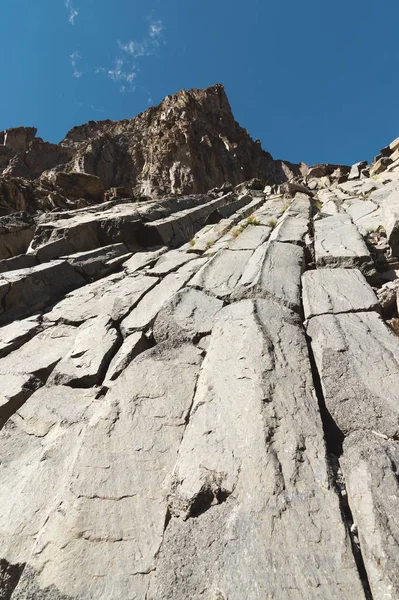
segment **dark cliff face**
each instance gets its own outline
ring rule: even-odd
[[[36,179],[46,170],[52,169],[82,172],[100,177],[106,189],[119,186],[129,187],[134,195],[153,197],[161,197],[171,194],[203,193],[226,182],[236,185],[254,177],[263,179],[270,183],[281,183],[292,177],[304,175],[304,165],[294,165],[280,161],[274,161],[271,155],[263,150],[259,141],[253,141],[246,130],[235,121],[223,86],[219,84],[203,90],[181,91],[164,99],[157,107],[153,107],[129,120],[92,122],[73,128],[59,144],[49,144],[37,139],[29,139],[22,151],[15,152],[3,171],[4,176]]]

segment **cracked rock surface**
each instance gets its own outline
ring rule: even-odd
[[[396,600],[399,596],[399,350],[397,202],[399,190],[399,163],[354,166],[318,165],[283,188],[275,186],[277,163],[239,151],[252,177],[256,157],[259,178],[243,183],[232,165],[232,182],[207,192],[187,171],[187,181],[179,180],[180,167],[171,168],[177,191],[169,197],[137,202],[125,195],[92,205],[71,203],[30,219],[20,215],[0,232],[0,359],[0,600]],[[101,159],[102,148],[116,158],[119,150],[106,131],[131,136],[136,125],[107,122],[73,129],[63,147],[71,162],[77,155],[90,170],[127,185],[121,171],[110,172]],[[50,171],[43,179],[76,190],[83,185],[100,190],[97,178],[55,178]],[[34,156],[33,131],[21,129],[9,136],[16,149]],[[220,89],[202,96],[181,96],[190,111],[197,101],[225,106]],[[137,179],[140,189],[168,186],[162,168],[147,185],[142,169]],[[21,168],[15,153],[8,168]],[[263,185],[270,168],[274,178]]]

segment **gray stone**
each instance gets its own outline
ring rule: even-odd
[[[190,285],[206,290],[218,297],[225,298],[231,294],[236,286],[244,270],[246,265],[252,254],[252,250],[221,250],[205,264],[190,282]]]
[[[399,279],[395,279],[394,281],[390,281],[385,284],[379,289],[377,291],[377,296],[382,310],[384,314],[389,314],[398,309],[399,305],[397,301],[397,296],[399,292]]]
[[[158,278],[139,275],[133,276],[112,275],[100,281],[92,283],[70,294],[55,306],[51,311],[44,315],[44,321],[49,322],[62,322],[74,324],[79,324],[98,315],[108,315],[115,321],[120,321],[141,299],[146,293],[158,283]]]
[[[106,379],[103,383],[108,386],[112,381],[116,380],[119,376],[134,359],[135,358],[144,351],[149,348],[149,344],[144,334],[141,331],[133,333],[124,340],[122,346],[112,360],[107,371]]]
[[[189,287],[177,293],[159,312],[154,323],[153,330],[153,334],[155,339],[158,343],[167,340],[182,340],[186,339],[191,340],[210,333],[212,329],[215,318],[223,306],[223,302],[212,295],[204,292],[205,291]]]
[[[326,407],[340,430],[345,434],[360,429],[372,431],[391,437],[399,436],[399,405],[397,397],[399,386],[399,338],[386,325],[375,311],[333,315],[325,315],[310,319],[307,328],[323,390]]]
[[[37,388],[44,384],[54,367],[69,350],[73,345],[76,333],[76,328],[65,326],[56,326],[47,329],[39,333],[21,347],[0,360],[0,391],[2,398],[0,412],[0,428],[4,423],[29,397]]]
[[[31,255],[22,254],[11,258],[0,260],[0,273],[12,271],[29,268],[36,266],[38,262],[36,257]]]
[[[270,236],[272,228],[259,225],[248,225],[228,247],[232,250],[254,250],[261,244],[268,240]]]
[[[0,359],[21,346],[38,332],[40,328],[40,320],[38,316],[33,316],[20,321],[16,321],[0,328]]]
[[[2,307],[4,312],[0,316],[0,324],[8,321],[26,316],[46,307],[63,297],[68,292],[85,284],[85,280],[66,261],[55,261],[53,262],[26,269],[4,273],[0,277],[0,297],[2,294]]]
[[[163,246],[155,250],[147,251],[138,251],[134,253],[132,257],[124,265],[124,269],[130,274],[134,273],[139,270],[153,263],[163,254],[169,249],[165,246]]]
[[[350,312],[379,310],[379,305],[377,297],[359,270],[355,269],[325,269],[306,271],[302,277],[304,314],[306,319],[319,315],[333,313],[333,314]]]
[[[391,248],[392,254],[395,256],[399,256],[399,193],[395,192],[384,200],[382,204],[382,213],[383,223],[386,231],[388,242]]]
[[[303,245],[305,236],[308,232],[309,224],[309,220],[307,217],[299,216],[286,216],[277,226],[272,233],[270,237],[271,241],[290,243]]]
[[[123,243],[106,246],[93,250],[73,254],[63,258],[77,271],[90,280],[97,279],[109,274],[116,268],[131,256],[127,248]]]
[[[147,596],[148,600],[181,600],[203,598],[238,600],[249,598],[253,600],[272,598],[304,598],[345,599],[365,598],[341,515],[338,498],[330,483],[322,426],[312,382],[306,344],[300,320],[293,312],[270,300],[239,302],[222,309],[212,333],[209,349],[203,364],[188,424],[179,451],[168,498],[171,515]]]
[[[1,561],[6,560],[11,564],[23,564],[27,562],[42,527],[51,511],[55,509],[70,483],[70,475],[74,465],[80,437],[87,426],[89,406],[93,403],[95,395],[93,390],[80,390],[59,386],[41,388],[30,397],[28,402],[13,415],[0,433],[1,455],[0,502],[2,509],[0,513],[0,551]]]
[[[328,217],[315,221],[314,225],[315,233],[315,256],[317,266],[324,267],[324,266],[335,267],[356,268],[360,269],[365,276],[373,278],[375,275],[375,267],[366,245],[356,226],[348,216],[343,214],[339,214]]]
[[[206,259],[196,259],[189,262],[174,273],[170,273],[156,286],[150,291],[147,294],[121,323],[121,330],[124,336],[129,335],[135,331],[143,330],[152,323],[164,304],[170,300],[189,280],[194,274],[206,261]]]
[[[144,353],[130,364],[101,403],[91,419],[82,441],[75,449],[73,461],[69,461],[69,484],[58,492],[57,499],[44,519],[25,571],[18,585],[17,595],[39,598],[51,592],[45,589],[53,586],[61,598],[70,596],[82,600],[117,600],[121,598],[145,599],[150,574],[155,569],[168,515],[166,495],[193,398],[201,359],[200,352],[190,345],[172,349],[159,347]]]
[[[70,213],[50,214],[53,220],[39,222],[36,228],[35,234],[27,253],[36,255],[40,261],[47,261],[65,255],[69,255],[79,252],[84,252],[111,244],[124,243],[131,251],[139,246],[138,238],[140,223],[140,216],[135,205],[131,204],[121,204],[107,203],[107,206],[94,207],[88,210],[78,211],[70,211]]]
[[[362,161],[352,165],[348,178],[348,180],[352,180],[361,178],[360,177],[361,171],[368,166],[368,162],[366,161]]]
[[[363,200],[356,198],[352,198],[343,202],[342,206],[351,217],[362,235],[366,235],[370,231],[376,231],[382,224],[382,217],[381,210],[377,204],[369,200]]]
[[[277,242],[271,242],[262,245],[257,249],[249,260],[238,286],[232,296],[233,299],[248,298],[273,298],[296,312],[301,312],[301,276],[305,266],[304,250],[299,246]]]
[[[69,385],[73,387],[89,387],[101,383],[113,354],[116,350],[121,338],[108,315],[104,315],[89,320],[78,328],[77,333],[73,347],[70,351],[56,366],[49,380],[50,384],[58,384]]]
[[[0,217],[0,259],[8,259],[11,257],[25,253],[29,246],[34,235],[35,228],[32,216],[22,212]]]
[[[196,258],[195,255],[186,253],[178,250],[171,250],[160,257],[152,268],[147,271],[149,275],[159,276],[163,276],[172,272],[177,271],[179,267]]]
[[[399,460],[399,446],[397,441],[386,440],[372,433],[356,432],[345,439],[343,456],[340,460],[345,478],[350,506],[358,531],[361,550],[371,589],[374,598],[399,598],[399,554],[398,550],[399,528],[398,518],[399,510],[399,484],[398,480]]]

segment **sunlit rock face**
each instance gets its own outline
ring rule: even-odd
[[[176,94],[131,121],[92,123],[73,129],[55,150],[69,156],[68,163],[51,165],[36,180],[3,175],[0,182],[0,600],[8,600],[361,600],[399,598],[399,403],[399,238],[399,164],[397,139],[370,165],[316,165],[310,170],[275,161],[235,123],[222,86]],[[18,130],[7,169],[35,163],[34,131]]]

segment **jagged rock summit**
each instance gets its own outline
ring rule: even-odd
[[[233,120],[222,89],[218,86],[204,91],[181,92],[129,122],[90,124],[75,129],[49,153],[30,128],[8,131],[3,141],[10,155],[0,187],[0,202],[6,213],[0,221],[0,600],[393,600],[399,598],[399,314],[399,139],[391,143],[371,165],[295,167],[272,160]],[[50,166],[36,180],[13,178],[11,170],[68,154],[68,162]],[[26,203],[26,212],[12,212],[14,199]],[[192,124],[183,113],[196,110]],[[234,140],[243,147],[228,150]]]
[[[176,195],[205,192],[226,182],[234,185],[256,177],[272,183],[281,183],[295,176],[304,175],[306,165],[296,165],[279,160],[273,160],[270,154],[262,150],[260,142],[254,142],[246,131],[235,121],[223,86],[219,84],[203,90],[182,91],[167,97],[157,107],[153,107],[129,120],[92,122],[73,128],[59,144],[49,144],[35,137],[35,128],[19,128],[0,133],[3,143],[0,147],[0,165],[4,176],[33,180],[40,179],[36,192],[45,208],[49,208],[48,200],[49,188],[53,191],[52,201],[60,208],[71,198],[70,185],[66,188],[58,181],[60,172],[83,173],[99,177],[106,189],[119,188],[116,193],[126,196],[157,198],[170,194]],[[83,188],[78,197],[86,198]],[[25,204],[29,209],[29,198]]]

